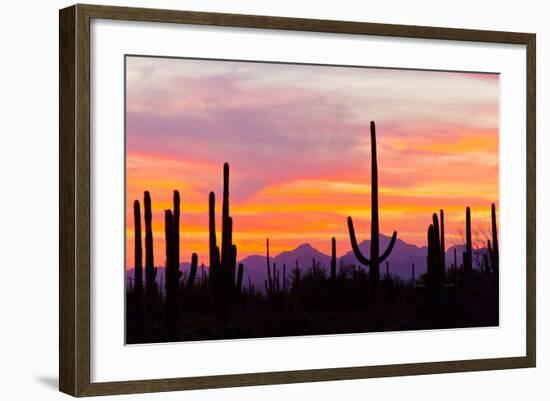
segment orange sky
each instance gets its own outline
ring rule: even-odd
[[[133,200],[143,200],[143,190],[149,190],[152,196],[155,264],[162,265],[164,260],[164,209],[171,208],[172,190],[179,189],[181,196],[181,260],[188,261],[192,252],[199,253],[199,263],[208,264],[208,194],[212,189],[217,195],[217,218],[221,211],[222,166],[227,161],[230,165],[230,205],[239,260],[251,254],[264,254],[265,238],[269,237],[273,255],[307,242],[328,255],[332,235],[337,238],[339,256],[350,250],[345,217],[353,216],[359,240],[368,239],[370,230],[370,148],[369,121],[376,120],[377,129],[381,232],[389,234],[396,229],[401,240],[425,246],[426,231],[434,211],[445,209],[447,246],[461,242],[466,205],[472,207],[472,226],[480,239],[489,229],[491,201],[498,204],[499,184],[498,156],[499,88],[498,75],[340,67],[128,57],[127,62],[126,202],[127,206],[127,267],[133,267]]]

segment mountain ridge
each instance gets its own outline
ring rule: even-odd
[[[382,274],[386,269],[386,261],[388,265],[390,274],[399,276],[402,280],[410,280],[412,276],[412,263],[415,263],[415,274],[417,278],[426,271],[427,246],[420,247],[406,242],[398,238],[390,255],[380,267]],[[287,276],[297,265],[302,271],[311,268],[314,260],[317,267],[328,270],[330,266],[331,256],[325,254],[308,243],[303,243],[293,249],[282,252],[274,256],[270,256],[270,263],[273,268],[274,264],[282,276],[285,267]],[[239,260],[245,267],[243,285],[248,285],[248,276],[257,290],[263,290],[264,282],[267,278],[267,264],[266,255],[253,254]],[[454,258],[454,249],[457,249],[457,262],[460,266],[464,244],[450,246],[446,251],[446,265],[449,269]],[[337,265],[343,264],[361,266],[351,249],[337,258]],[[370,247],[370,240],[365,240],[358,244],[362,253],[369,259]],[[384,251],[392,238],[381,233],[380,238],[380,249]],[[184,274],[188,273],[190,266],[189,262],[181,262],[180,267]],[[164,267],[158,267],[157,283],[164,277]],[[126,270],[126,278],[133,278],[134,269]],[[482,254],[487,252],[486,248],[480,248],[473,253]],[[199,265],[197,274],[200,278],[201,265]]]

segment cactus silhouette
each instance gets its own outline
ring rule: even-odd
[[[466,207],[466,247],[463,253],[463,265],[465,277],[468,277],[471,273],[473,269],[472,260],[472,249],[471,226],[471,216],[470,207]]]
[[[232,243],[232,238],[233,222],[229,212],[229,164],[224,162],[223,173],[222,227],[221,252],[217,244],[215,222],[215,196],[214,192],[210,192],[209,197],[209,238],[210,272],[212,288],[217,302],[222,304],[224,308],[242,291],[242,277],[244,273],[244,267],[241,263],[237,268],[237,249],[236,245]]]
[[[357,242],[353,222],[351,216],[347,219],[351,244],[354,254],[361,264],[369,267],[369,279],[371,287],[373,291],[373,296],[376,297],[377,290],[380,277],[380,265],[390,254],[395,244],[398,232],[394,231],[387,249],[380,255],[379,252],[379,221],[378,198],[378,173],[377,158],[376,135],[375,123],[372,120],[370,124],[371,142],[371,228],[370,259],[363,255]]]
[[[196,253],[192,254],[191,264],[188,277],[187,278],[187,282],[185,283],[184,292],[186,294],[190,292],[194,284],[196,277],[197,273],[198,257]]]
[[[145,232],[145,268],[146,290],[148,297],[154,297],[157,292],[156,277],[157,273],[157,269],[154,265],[153,246],[152,221],[151,200],[149,192],[145,190],[144,197],[144,210]]]
[[[336,281],[336,241],[335,237],[332,237],[331,244],[331,271],[330,269],[331,275],[331,282],[333,286]]]
[[[266,259],[267,275],[267,279],[266,279],[264,284],[265,284],[266,291],[268,295],[272,295],[274,292],[274,278],[272,277],[271,266],[269,250],[269,239],[266,239]]]
[[[138,200],[135,200],[133,204],[134,216],[134,276],[135,280],[134,285],[134,289],[137,295],[140,296],[143,290],[143,279],[142,256],[141,229],[141,221],[140,204]]]
[[[236,289],[237,293],[241,293],[242,289],[243,276],[244,272],[244,266],[241,262],[238,266],[237,276],[236,285]]]
[[[498,274],[499,264],[499,258],[498,237],[498,233],[496,219],[496,209],[494,203],[492,203],[491,208],[492,235],[492,241],[488,239],[487,245],[490,261],[490,266],[494,274]]]
[[[444,274],[443,257],[444,252],[441,248],[443,243],[440,238],[444,235],[442,228],[440,232],[440,227],[438,219],[438,216],[435,212],[432,217],[432,222],[428,229],[428,245],[427,268],[427,284],[428,290],[431,294],[436,296],[440,295],[441,291],[443,275]]]
[[[440,243],[441,259],[441,263],[442,275],[444,275],[446,267],[445,243],[445,239],[444,220],[444,213],[443,209],[440,209]]]
[[[179,311],[179,299],[182,274],[179,264],[179,227],[180,205],[180,197],[178,191],[174,191],[173,203],[174,211],[169,210],[165,210],[165,249],[166,255],[165,278],[166,308],[166,315],[168,339],[172,340],[177,338],[177,319]],[[197,254],[193,252],[187,282],[181,287],[184,293],[180,295],[185,295],[191,291],[196,277],[198,262]]]
[[[211,286],[214,293],[219,293],[221,284],[220,269],[221,269],[220,262],[220,251],[217,245],[215,222],[215,194],[210,191],[209,198],[209,250],[210,266],[209,273]]]
[[[180,244],[179,237],[179,233],[180,211],[180,196],[178,191],[174,189],[173,196],[173,215],[174,237],[174,256],[175,262],[179,265],[180,258],[179,255],[179,248]]]
[[[178,291],[180,280],[182,273],[179,268],[179,265],[175,259],[175,247],[174,218],[171,210],[165,210],[165,239],[166,245],[165,249],[166,253],[165,280],[166,308],[166,315],[168,339],[173,341],[176,337],[177,333],[178,297]]]

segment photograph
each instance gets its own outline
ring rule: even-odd
[[[450,329],[499,326],[499,146],[500,80],[499,73],[403,69],[348,65],[303,64],[247,60],[233,60],[125,55],[125,156],[125,266],[113,266],[125,276],[125,344],[133,344]]]

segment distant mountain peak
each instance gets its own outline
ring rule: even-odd
[[[303,251],[308,250],[313,250],[317,251],[317,249],[316,249],[308,243],[303,243],[296,247],[294,250],[299,250]]]

